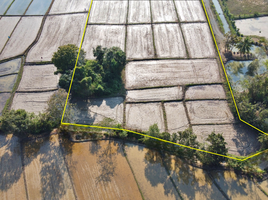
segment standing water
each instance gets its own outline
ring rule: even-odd
[[[220,5],[218,1],[219,0],[212,0],[217,12],[218,13],[223,24],[223,26],[225,33],[229,32],[230,30],[229,26],[226,20]]]

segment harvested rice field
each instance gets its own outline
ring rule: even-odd
[[[95,59],[94,55],[93,54],[93,48],[96,48],[99,44],[100,46],[109,48],[114,46],[119,47],[123,50],[124,50],[125,36],[125,27],[123,24],[122,26],[118,25],[89,25],[86,31],[82,48],[86,51],[86,58],[89,59]]]
[[[86,102],[85,101],[81,101],[75,102],[76,104],[75,110],[74,110],[70,120],[71,120],[72,123],[85,124],[95,124],[100,122],[104,120],[105,118],[109,118],[115,120],[116,124],[117,123],[123,124],[123,103],[124,99],[121,97],[110,97],[112,98],[107,98],[91,99]]]
[[[2,114],[2,112],[5,106],[6,102],[10,97],[10,93],[0,93],[0,117]]]
[[[81,1],[73,0],[55,0],[53,4],[49,14],[69,13],[78,12],[83,12],[87,13],[88,12],[91,0],[85,0]]]
[[[188,88],[185,94],[185,99],[191,100],[208,99],[226,99],[226,97],[224,89],[222,85],[200,85],[198,86],[192,86]]]
[[[125,74],[126,76],[126,83],[125,85],[126,89],[134,89],[152,87],[166,86],[183,85],[190,84],[217,83],[221,82],[218,67],[216,60],[210,59],[204,59],[200,60],[169,60],[149,61],[129,62],[126,66]]]
[[[228,198],[235,200],[242,200],[240,199],[247,200],[267,199],[267,197],[255,184],[255,183],[247,178],[243,178],[238,176],[232,171],[214,171],[210,173],[213,175],[214,179],[216,182],[226,194],[227,194]]]
[[[262,189],[267,193],[268,193],[268,180],[266,180],[259,183],[259,184]]]
[[[153,44],[153,37],[152,32],[151,25],[131,25],[127,27],[127,36],[126,49],[126,53],[127,59],[144,59],[153,58],[155,55]],[[140,2],[144,3],[144,1],[130,1],[133,2]]]
[[[12,60],[11,60],[0,64],[0,76],[16,73],[18,73],[21,66],[21,58],[16,59]]]
[[[129,23],[151,23],[151,19],[150,4],[149,0],[146,0],[142,1],[129,1],[128,22]]]
[[[71,143],[67,141],[63,144],[64,154],[76,195],[78,199],[109,199],[113,200],[115,199],[138,200],[142,198],[131,170],[126,160],[120,143],[112,141],[103,141],[79,143]]]
[[[39,199],[63,199],[70,200],[75,199],[75,197],[72,185],[68,171],[66,166],[64,160],[59,144],[58,135],[53,135],[46,141],[41,140],[41,141],[26,142],[23,146],[24,157],[25,173],[25,182],[27,190],[28,195],[28,199],[32,200]]]
[[[162,108],[161,103],[139,103],[137,104],[126,104],[126,127],[129,129],[135,129],[144,131],[148,131],[150,126],[156,123],[157,124],[160,131],[160,132],[164,132],[165,130],[164,120],[163,116],[163,112]]]
[[[119,24],[126,24],[127,14],[128,1],[111,1],[113,0],[105,1],[100,1],[96,0],[98,1],[93,1],[93,4],[91,10],[89,21],[89,23],[94,23]]]
[[[47,102],[51,96],[54,92],[43,92],[37,93],[37,92],[35,93],[17,93],[14,95],[13,102],[11,108],[16,110],[19,109],[24,109],[28,112],[33,112],[36,114],[40,113],[38,112],[42,112],[46,109],[47,103]]]
[[[33,0],[33,1],[27,10],[26,14],[24,15],[45,15],[45,14],[47,11],[52,1],[53,0]]]
[[[22,17],[22,19],[21,20],[12,34],[11,38],[8,41],[5,47],[0,55],[0,59],[4,59],[12,57],[23,54],[26,49],[32,44],[36,37],[40,27],[42,19],[42,17]]]
[[[0,92],[11,92],[15,83],[17,79],[18,74],[17,76],[17,74],[13,74],[11,75],[5,76],[1,76],[0,79]]]
[[[227,102],[225,101],[215,101],[206,100],[202,101],[188,101],[186,102],[186,106],[188,111],[191,123],[192,124],[203,124],[218,123],[216,124],[223,123],[230,123],[234,122],[234,118],[230,110]]]
[[[27,8],[30,4],[32,0],[15,0],[12,4],[10,8],[8,10],[6,14],[7,15],[23,15],[25,12]]]
[[[29,65],[24,66],[24,70],[20,84],[18,88],[18,91],[22,92],[37,91],[46,91],[57,90],[58,88],[59,75],[54,75],[55,70],[56,72],[56,67],[52,64],[48,65]]]
[[[216,57],[214,46],[211,34],[207,23],[188,23],[186,24],[182,24],[182,29],[185,39],[186,44],[190,58],[212,58]]]
[[[21,151],[20,147],[19,138],[16,137],[10,134],[11,135],[0,135],[0,161],[1,159],[0,166],[0,181],[0,199],[3,200],[9,200],[13,199],[20,200],[26,200],[27,198],[26,190],[24,182],[24,176],[22,166],[21,155]]]
[[[6,43],[9,38],[7,37],[10,37],[13,30],[19,21],[20,17],[1,17],[0,22],[0,28],[1,26],[0,33],[1,37],[0,38],[0,54]]]
[[[159,0],[155,1],[151,1],[152,17],[152,19],[153,23],[158,22],[177,22],[178,20],[175,9],[174,4],[175,3],[171,0]]]
[[[192,1],[187,0],[183,1],[184,0],[177,0],[179,1],[174,1],[176,6],[180,22],[200,22],[205,22],[207,21],[205,15],[202,5],[199,0],[195,1],[191,0]]]
[[[205,170],[198,168],[193,167],[189,165],[182,160],[174,156],[166,157],[164,161],[168,169],[175,184],[182,196],[184,200],[188,200],[193,199],[198,200],[211,199],[224,200],[225,198],[224,197],[218,189],[213,183],[213,182],[208,175]]]
[[[54,52],[56,52],[58,47],[63,45],[70,44],[74,44],[78,46],[80,44],[86,18],[86,14],[74,14],[72,15],[68,15],[48,16],[46,20],[40,37],[37,43],[32,47],[27,56],[26,61],[28,62],[51,61]]]
[[[156,47],[157,57],[162,58],[186,58],[187,56],[184,42],[183,38],[182,33],[178,24],[155,24],[157,25],[153,25],[155,42]],[[157,2],[159,1],[155,1],[153,2]]]
[[[179,131],[183,131],[189,127],[189,123],[187,117],[184,106],[182,102],[169,102],[164,104],[166,114],[168,131],[170,133],[175,133]]]
[[[227,124],[221,125],[217,124],[219,125],[194,125],[192,126],[193,130],[193,133],[197,135],[197,140],[200,142],[205,142],[205,141],[209,134],[211,134],[214,130],[216,134],[217,133],[222,133],[228,148],[229,148],[228,153],[235,155],[242,156],[246,156],[250,154],[252,152],[256,152],[259,148],[259,143],[257,139],[258,133],[254,130],[249,128],[247,125],[243,124]]]
[[[161,88],[150,89],[138,90],[131,90],[127,91],[126,100],[126,102],[143,102],[160,101],[177,100],[181,100],[183,95],[182,88],[183,87],[177,86],[179,87]]]
[[[140,188],[143,195],[145,199],[163,199],[167,200],[172,199],[180,199],[180,198],[168,175],[166,170],[162,163],[162,160],[160,156],[157,152],[148,149],[141,146],[136,145],[127,143],[125,147],[126,154]]]

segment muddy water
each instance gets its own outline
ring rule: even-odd
[[[133,170],[140,188],[142,192],[145,199],[180,199],[179,195],[172,183],[171,179],[168,175],[166,170],[162,163],[161,157],[157,152],[151,151],[149,149],[136,145],[131,144],[127,144],[125,147],[127,157]]]
[[[206,172],[204,170],[197,168],[191,166],[182,161],[182,160],[175,157],[166,157],[165,159],[165,163],[170,172],[171,176],[173,179],[176,185],[182,196],[184,200],[191,199],[199,200],[208,199],[216,199],[218,200],[225,199],[221,192],[218,189],[213,183],[213,182]]]
[[[109,199],[113,200],[115,199],[138,200],[142,198],[135,181],[130,168],[124,156],[121,145],[122,144],[112,141],[85,142],[83,143],[72,143],[66,140],[63,144],[64,153],[75,190],[78,199]]]

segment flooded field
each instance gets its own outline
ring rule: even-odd
[[[0,77],[0,92],[11,92],[16,81],[18,75],[14,74],[13,75],[3,76]]]
[[[6,62],[0,64],[0,76],[6,75],[14,73],[18,73],[21,66],[21,58],[17,58],[19,59],[16,59]]]
[[[47,11],[52,1],[53,0],[33,0],[33,1],[29,7],[25,15],[44,15]]]
[[[23,15],[30,4],[32,0],[15,0],[11,6],[8,10],[6,14],[7,15]]]
[[[12,2],[14,0],[2,0],[1,3],[0,11],[0,15],[3,15],[9,6]]]

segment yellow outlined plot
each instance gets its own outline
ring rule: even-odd
[[[66,109],[73,81],[74,76],[78,61],[84,38],[89,18],[93,1],[94,0],[91,0],[90,6],[87,17],[82,37],[79,49],[78,54],[73,72],[68,93],[65,104],[63,114],[61,120],[61,125],[71,126],[86,127],[97,128],[101,129],[120,130],[125,131],[139,135],[146,137],[148,137],[154,139],[171,144],[198,151],[211,154],[228,158],[240,161],[244,161],[255,156],[262,154],[265,150],[249,156],[243,159],[240,159],[235,157],[219,154],[212,152],[195,148],[188,146],[176,143],[158,138],[140,133],[133,131],[125,129],[115,128],[109,127],[105,127],[90,125],[66,123],[63,122],[64,116]],[[201,0],[202,4],[210,29],[216,48],[222,66],[224,71],[225,75],[234,103],[240,121],[241,121],[257,130],[262,133],[268,135],[268,134],[262,131],[248,123],[241,119],[239,113],[235,100],[227,75],[217,44],[211,25],[203,0]]]

